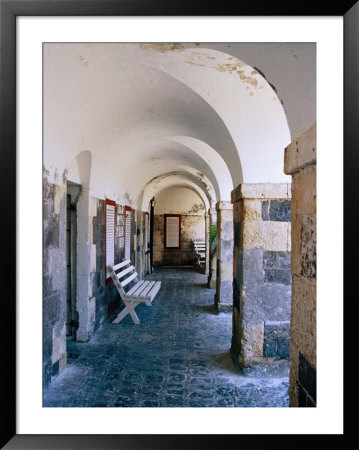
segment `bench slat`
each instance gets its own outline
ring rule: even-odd
[[[126,279],[124,281],[120,282],[122,286],[123,287],[124,287],[137,277],[137,272],[134,273]]]
[[[126,260],[122,262],[114,266],[113,265],[113,270],[115,271],[126,265],[131,264],[131,261],[130,260]]]
[[[141,292],[140,297],[146,297],[149,292],[155,284],[155,281],[151,281],[143,291]]]
[[[131,265],[130,267],[122,271],[117,274],[117,278],[119,279],[123,277],[130,272],[134,270],[134,267]]]
[[[150,299],[151,302],[155,296],[158,292],[161,286],[161,282],[156,282],[154,286],[151,291],[150,291],[148,295]]]
[[[132,293],[133,298],[134,297],[138,297],[148,285],[151,282],[149,281],[145,281],[139,289]]]
[[[131,296],[133,292],[135,292],[144,282],[144,280],[140,280],[139,282],[135,284],[136,285],[132,287],[126,294],[127,296]]]

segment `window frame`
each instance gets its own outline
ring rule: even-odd
[[[130,206],[126,205],[125,206],[125,211],[124,209],[125,214],[124,227],[124,258],[129,260],[131,260],[131,239],[132,219],[132,209]],[[128,251],[129,253],[129,257],[127,258],[126,253],[126,249],[127,249],[126,245],[127,231],[127,213],[130,213],[130,220],[129,243],[129,247]]]
[[[115,262],[115,242],[116,238],[115,234],[116,228],[116,202],[107,198],[105,200],[105,283],[106,285],[110,283],[111,279],[110,275],[108,275],[107,270],[108,261],[107,260],[107,247],[108,249],[107,240],[107,233],[108,213],[107,206],[112,206],[114,207],[113,222],[114,229],[113,230],[113,265]]]
[[[182,215],[180,214],[165,214],[164,217],[164,245],[165,249],[180,249],[181,247],[181,219]],[[178,246],[167,246],[167,218],[170,217],[178,217],[179,221],[178,234]]]

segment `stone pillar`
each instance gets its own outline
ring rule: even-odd
[[[212,243],[209,240],[209,263],[208,286],[211,288],[216,288],[216,283],[217,261],[217,237],[215,237]],[[213,226],[217,227],[217,211],[213,208],[208,209],[209,219],[209,224],[210,230]]]
[[[205,216],[205,242],[206,246],[205,257],[205,274],[208,275],[209,275],[210,252],[210,243],[209,239],[210,227],[210,219],[209,214],[206,213]]]
[[[90,275],[93,270],[93,260],[92,253],[93,249],[92,240],[92,228],[90,222],[92,226],[92,218],[90,215],[90,202],[89,189],[83,187],[77,205],[77,278],[76,301],[77,309],[79,317],[79,326],[76,333],[76,340],[82,342],[87,342],[92,334],[94,326],[94,318],[95,300],[92,296],[92,284]]]
[[[285,149],[285,173],[292,175],[292,273],[293,280],[292,293],[291,328],[291,344],[290,353],[291,363],[289,397],[290,395],[290,407],[316,406],[316,123]]]
[[[217,218],[217,268],[216,285],[215,306],[218,313],[232,310],[233,302],[233,205],[229,202],[221,201],[216,204]]]
[[[231,352],[234,359],[242,368],[266,361],[271,361],[277,358],[289,358],[289,336],[291,283],[290,260],[291,238],[290,234],[291,226],[290,222],[291,204],[290,184],[242,184],[232,191],[234,230],[233,331]]]
[[[43,387],[47,387],[51,381],[66,365],[66,302],[67,298],[66,281],[66,188],[62,185],[50,183],[44,173],[43,185],[43,308]]]

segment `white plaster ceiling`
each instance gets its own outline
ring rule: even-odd
[[[173,185],[158,193],[154,205],[154,214],[170,214],[193,215],[205,215],[207,209],[205,204],[196,191],[185,185]]]
[[[68,172],[68,178],[78,183],[73,166],[78,154],[84,151],[91,153],[90,192],[100,198],[108,197],[147,210],[146,202],[159,192],[152,180],[169,178],[166,183],[192,183],[202,194],[209,206],[220,200],[229,200],[231,190],[241,182],[288,182],[288,178],[283,172],[284,147],[291,142],[289,127],[281,102],[267,81],[254,69],[232,55],[203,44],[62,44],[44,44],[44,165],[50,174]]]

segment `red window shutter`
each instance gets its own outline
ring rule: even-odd
[[[132,211],[131,207],[127,206],[125,206],[125,258],[126,260],[130,260],[131,252],[130,253],[131,247],[131,231],[132,215]]]
[[[115,202],[106,198],[105,203],[105,268],[108,265],[114,265],[115,259]],[[106,270],[106,281],[111,279]]]

